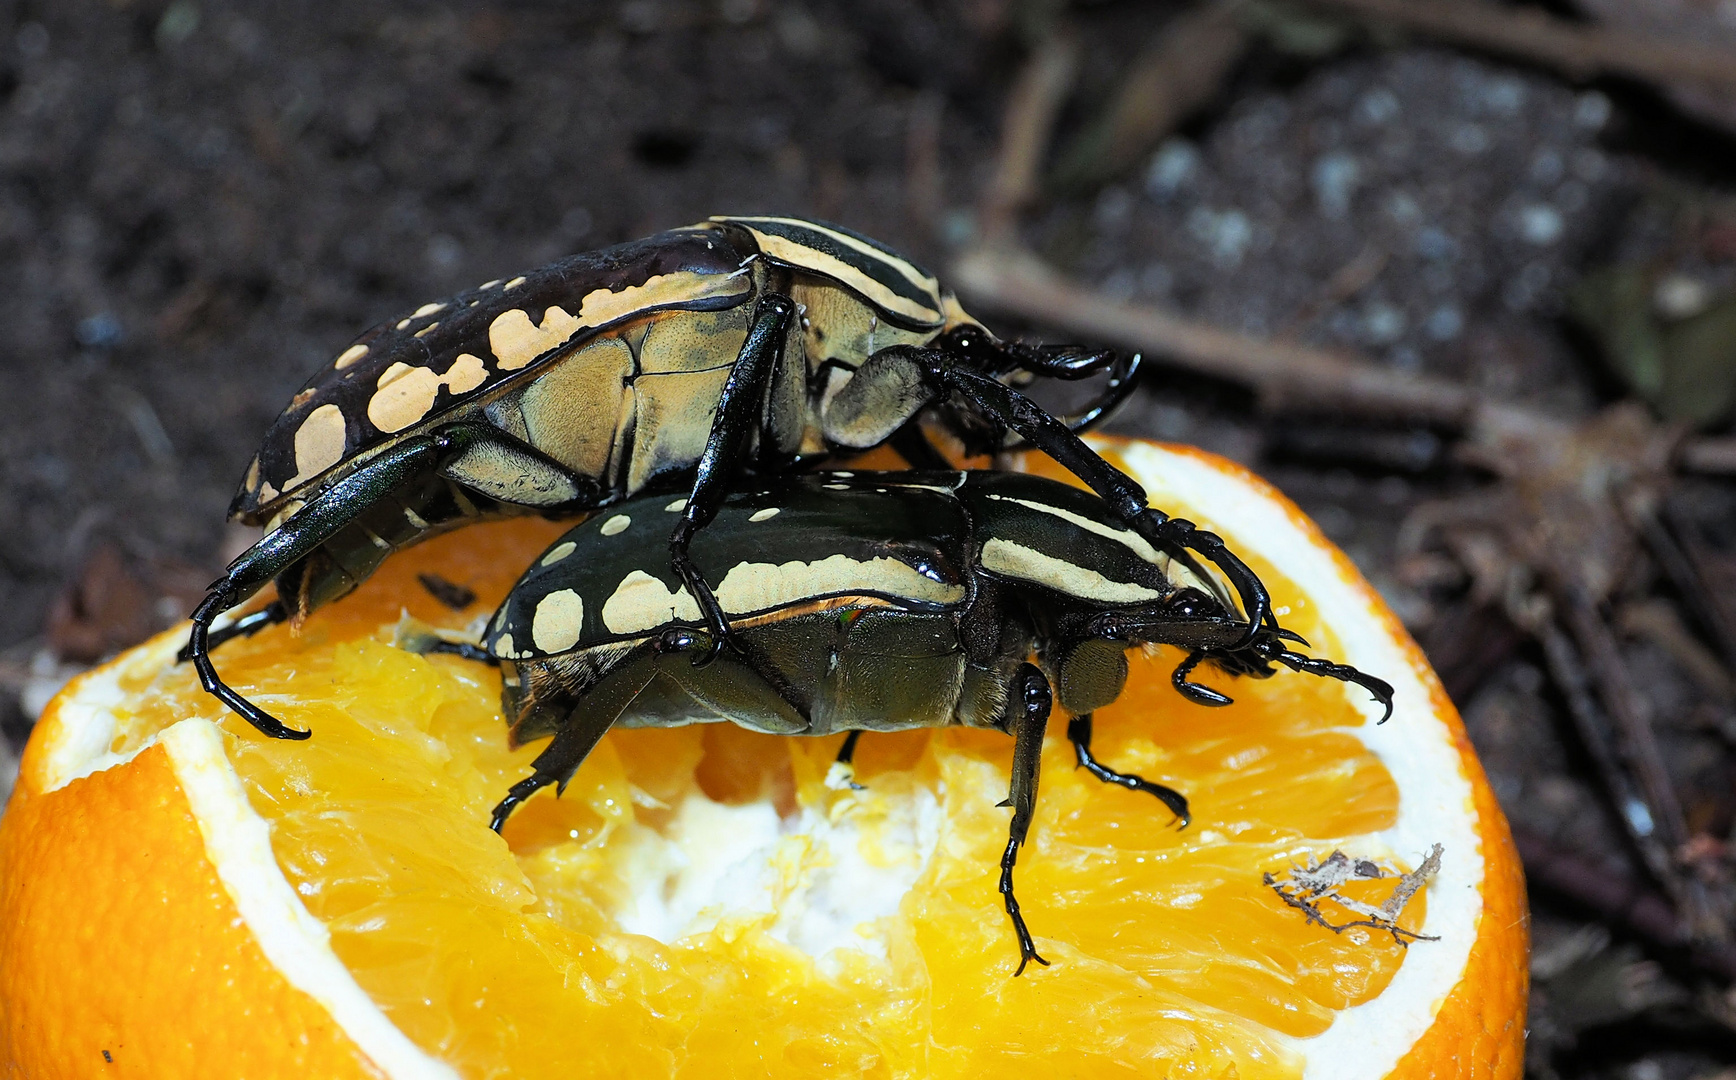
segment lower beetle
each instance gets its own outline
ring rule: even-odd
[[[724,499],[712,527],[694,539],[696,555],[723,572],[713,593],[729,619],[737,646],[705,667],[691,661],[714,644],[703,611],[657,552],[677,504],[658,497],[627,501],[565,533],[517,582],[477,645],[450,648],[503,666],[503,706],[514,745],[553,734],[553,740],[492,813],[497,832],[517,805],[546,785],[561,791],[610,727],[670,726],[725,721],[772,734],[826,735],[850,731],[841,760],[847,761],[858,732],[955,725],[991,728],[1014,735],[1010,829],[999,885],[1021,949],[1018,973],[1039,956],[1013,894],[1013,867],[1033,817],[1042,739],[1053,699],[1067,710],[1078,762],[1098,778],[1156,796],[1186,825],[1187,801],[1180,793],[1098,762],[1091,754],[1092,712],[1118,698],[1128,675],[1127,648],[1164,643],[1188,650],[1172,681],[1192,702],[1225,705],[1231,699],[1191,680],[1197,664],[1208,659],[1233,674],[1269,677],[1275,664],[1364,686],[1391,713],[1392,686],[1354,668],[1294,652],[1295,634],[1256,625],[1252,641],[1223,587],[1187,554],[1168,555],[1125,526],[1105,500],[1058,482],[1015,472],[858,473],[832,472],[785,477]]]
[[[303,739],[221,680],[209,652],[226,637],[301,616],[357,587],[393,551],[466,522],[513,513],[580,516],[647,489],[688,493],[665,538],[670,565],[707,616],[709,658],[733,638],[691,546],[740,472],[781,473],[833,452],[865,449],[888,441],[916,466],[946,466],[915,423],[926,409],[974,452],[999,448],[1011,433],[1049,453],[1109,501],[1111,512],[1158,548],[1199,551],[1231,580],[1247,616],[1247,641],[1261,624],[1276,630],[1260,580],[1217,537],[1147,506],[1143,489],[1092,452],[1076,435],[1130,392],[1139,358],[1075,347],[1035,347],[999,341],[972,320],[931,275],[901,255],[839,226],[791,218],[724,217],[587,254],[420,307],[359,337],[295,395],[248,468],[230,517],[269,528],[267,535],[231,564],[195,610],[186,650],[205,688],[267,735]],[[1108,374],[1104,396],[1080,416],[1058,421],[1012,385],[1038,376],[1075,380]],[[216,618],[275,580],[277,601],[213,634]]]

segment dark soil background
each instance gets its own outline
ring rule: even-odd
[[[794,213],[840,221],[940,267],[978,236],[1009,88],[1043,34],[1066,19],[1086,57],[1056,135],[1062,147],[1111,100],[1142,47],[1189,4],[1045,0],[628,0],[624,3],[412,4],[2,0],[0,10],[0,711],[0,797],[35,712],[67,674],[178,619],[247,536],[222,519],[258,438],[300,383],[362,329],[423,302],[554,258],[723,213]],[[1655,418],[1725,433],[1736,369],[1736,130],[1672,89],[1611,80],[1575,84],[1545,70],[1269,5],[1250,5],[1251,43],[1203,105],[1107,179],[1044,194],[1024,218],[1023,239],[1052,263],[1114,298],[1161,306],[1227,329],[1348,350],[1390,370],[1449,380],[1571,423],[1636,394]],[[1462,552],[1411,551],[1400,532],[1418,510],[1498,482],[1458,457],[1440,426],[1259,409],[1247,386],[1157,367],[1111,429],[1203,445],[1257,468],[1305,506],[1380,588],[1441,667],[1532,860],[1568,857],[1570,870],[1535,886],[1531,1071],[1538,1076],[1691,1080],[1736,1076],[1736,1012],[1715,926],[1697,940],[1659,943],[1596,887],[1653,889],[1568,714],[1559,680],[1534,639],[1479,590]],[[1693,873],[1729,907],[1727,840],[1736,816],[1736,682],[1691,603],[1642,555],[1602,607],[1648,700],[1694,844]],[[1736,486],[1718,476],[1682,476],[1667,494],[1715,572],[1736,552]],[[1691,14],[1736,26],[1736,8],[1683,1]],[[1044,328],[989,309],[995,329],[1041,336]],[[1621,351],[1640,326],[1665,343],[1642,355]]]

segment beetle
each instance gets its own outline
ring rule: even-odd
[[[917,415],[928,408],[974,450],[994,449],[1012,434],[1048,452],[1111,502],[1116,514],[1160,548],[1200,551],[1232,581],[1248,617],[1248,641],[1262,624],[1275,629],[1261,581],[1216,536],[1147,506],[1143,490],[1087,447],[1075,433],[1107,414],[1133,387],[1139,357],[1077,347],[1039,347],[999,340],[983,329],[929,273],[890,249],[837,225],[786,217],[717,217],[700,224],[588,253],[427,305],[363,334],[306,384],[270,428],[230,508],[231,519],[266,527],[267,534],[227,567],[195,610],[183,659],[192,660],[204,688],[268,736],[305,739],[223,682],[210,659],[213,645],[286,619],[294,622],[353,589],[396,549],[473,520],[514,513],[578,517],[650,488],[688,492],[667,540],[670,564],[707,615],[710,660],[733,639],[691,546],[738,472],[782,472],[829,454],[890,443],[916,465],[946,465],[921,432]],[[1064,421],[1045,412],[1010,384],[1038,376],[1076,379],[1107,373],[1106,389],[1090,410]],[[217,618],[275,580],[277,600],[212,634]]]
[[[1182,793],[1099,762],[1091,752],[1093,712],[1117,699],[1128,676],[1127,649],[1165,643],[1187,650],[1171,681],[1191,702],[1221,707],[1231,698],[1191,678],[1203,660],[1236,675],[1270,677],[1276,665],[1361,685],[1391,714],[1393,687],[1354,668],[1293,651],[1296,634],[1258,625],[1252,641],[1224,586],[1189,554],[1167,554],[1127,527],[1106,500],[1059,482],[1022,473],[979,472],[831,473],[788,475],[725,497],[711,527],[694,539],[696,557],[724,571],[714,593],[739,644],[709,666],[690,662],[714,644],[708,618],[653,544],[680,505],[656,496],[628,500],[564,533],[519,579],[489,623],[480,645],[406,640],[416,651],[455,651],[503,668],[503,707],[513,745],[554,736],[491,814],[498,832],[516,807],[545,785],[562,789],[608,729],[728,721],[765,733],[822,736],[850,731],[838,760],[847,766],[860,732],[955,725],[991,728],[1014,735],[1010,827],[998,884],[1019,943],[1019,972],[1039,956],[1013,893],[1013,868],[1034,814],[1042,739],[1053,700],[1065,707],[1078,763],[1099,779],[1159,798],[1185,826],[1189,807]]]

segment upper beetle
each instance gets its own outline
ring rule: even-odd
[[[972,449],[993,449],[1012,433],[1051,454],[1106,499],[1114,513],[1153,544],[1175,551],[1192,548],[1220,567],[1241,595],[1248,641],[1263,622],[1274,626],[1262,583],[1217,537],[1146,506],[1144,490],[1088,448],[1075,434],[1122,400],[1133,384],[1138,358],[1077,347],[1036,347],[998,340],[970,318],[932,275],[896,252],[837,225],[784,217],[718,217],[701,224],[586,253],[419,308],[363,334],[307,383],[271,427],[231,507],[231,517],[269,531],[230,565],[196,609],[186,650],[205,688],[269,736],[302,738],[220,680],[208,651],[225,637],[306,613],[356,587],[394,550],[467,521],[504,514],[581,515],[655,485],[688,492],[668,538],[671,567],[696,598],[713,633],[712,655],[729,640],[724,616],[687,546],[711,519],[738,470],[783,471],[808,458],[888,443],[919,467],[944,464],[914,420],[927,407]],[[1009,385],[1036,376],[1076,379],[1107,374],[1102,398],[1080,416],[1058,420]],[[212,637],[214,619],[275,579],[278,601]]]

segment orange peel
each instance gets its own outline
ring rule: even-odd
[[[1189,706],[1166,686],[1174,655],[1138,661],[1125,699],[1099,715],[1098,752],[1189,794],[1197,820],[1178,834],[1155,806],[1072,775],[1065,740],[1050,739],[1036,829],[1019,866],[1027,916],[1055,967],[1010,980],[1015,954],[983,854],[1004,841],[1007,740],[959,730],[864,739],[859,768],[871,794],[853,803],[823,788],[831,740],[777,740],[723,728],[617,733],[604,742],[561,801],[533,799],[501,839],[486,831],[486,807],[537,750],[506,751],[490,675],[397,652],[386,643],[399,612],[459,625],[414,584],[417,571],[442,572],[495,601],[554,529],[536,521],[476,527],[402,553],[356,595],[313,616],[299,639],[277,629],[225,648],[244,691],[316,731],[308,744],[267,742],[205,697],[173,658],[182,636],[170,632],[73,681],[39,721],[0,831],[0,1065],[9,1076],[271,1076],[710,1075],[965,1076],[1010,1063],[1096,1072],[1118,1065],[1177,1075],[1507,1079],[1521,1075],[1527,944],[1523,881],[1506,825],[1453,708],[1416,646],[1353,567],[1289,501],[1237,466],[1197,451],[1129,441],[1098,441],[1163,506],[1223,535],[1271,584],[1280,616],[1326,655],[1393,682],[1398,708],[1385,726],[1364,691],[1294,674],[1217,683],[1239,699],[1224,711]],[[1437,844],[1441,865],[1399,917],[1415,944],[1312,926],[1259,879],[1337,849],[1411,869]],[[646,859],[701,858],[754,823],[771,830],[758,887],[814,920],[825,888],[881,913],[865,923],[790,930],[791,911],[718,890],[731,868],[644,878]],[[661,891],[709,888],[658,941],[622,925],[648,880]],[[847,932],[879,944],[812,955],[798,945]],[[1346,884],[1346,898],[1377,903],[1390,881]]]

